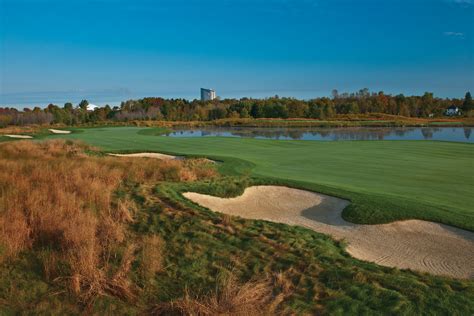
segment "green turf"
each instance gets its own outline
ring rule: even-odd
[[[203,155],[222,159],[227,168],[238,165],[236,158],[248,162],[253,166],[252,173],[253,177],[264,177],[270,181],[309,189],[350,199],[352,203],[344,212],[345,218],[358,223],[379,223],[408,218],[418,218],[446,223],[474,231],[474,148],[473,144],[427,141],[353,141],[341,142],[285,141],[213,137],[205,138],[173,138],[157,136],[152,132],[144,132],[143,128],[131,127],[115,127],[113,128],[94,128],[84,129],[82,133],[50,136],[83,140],[107,151],[152,151],[190,155]]]

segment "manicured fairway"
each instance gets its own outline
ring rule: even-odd
[[[143,128],[129,127],[83,129],[77,133],[66,135],[55,135],[50,138],[79,139],[108,151],[151,151],[191,155],[203,155],[220,158],[225,161],[229,158],[238,158],[254,164],[252,175],[270,178],[276,181],[350,199],[353,203],[344,211],[344,217],[354,222],[367,223],[389,222],[397,219],[416,218],[442,222],[474,231],[474,148],[473,144],[424,141],[355,141],[341,142],[285,141],[228,138],[173,138],[143,134]],[[226,163],[236,164],[236,160],[230,159]]]

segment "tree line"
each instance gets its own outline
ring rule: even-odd
[[[365,114],[378,113],[396,115],[408,117],[440,117],[444,115],[446,109],[451,106],[459,107],[465,116],[473,116],[474,106],[470,92],[466,93],[464,99],[452,98],[437,98],[431,93],[427,92],[421,96],[390,95],[383,92],[371,92],[367,89],[362,89],[354,93],[339,93],[334,89],[331,98],[324,97],[307,100],[300,100],[293,98],[283,98],[276,96],[264,99],[256,99],[248,98],[205,101],[180,99],[166,99],[158,97],[150,97],[137,100],[130,100],[122,102],[120,106],[106,106],[97,108],[91,111],[87,110],[88,103],[85,99],[76,106],[69,102],[62,107],[52,104],[43,109],[36,107],[32,109],[26,108],[21,111],[14,108],[0,108],[0,126],[13,125],[44,124],[54,123],[72,125],[109,121],[125,122],[135,120],[197,121],[209,121],[228,118],[291,118],[330,119],[339,114]]]

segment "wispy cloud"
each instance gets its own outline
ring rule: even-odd
[[[460,39],[464,39],[464,33],[460,32],[454,32],[448,31],[450,32],[445,32],[442,34],[448,37],[456,38]]]
[[[473,4],[473,0],[449,0],[453,3],[464,7],[468,7],[472,5]]]

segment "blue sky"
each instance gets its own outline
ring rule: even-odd
[[[275,94],[305,98],[330,94],[331,90],[351,91],[366,87],[372,90],[411,95],[431,91],[441,97],[461,97],[474,87],[474,0],[225,0],[123,0],[71,0],[67,1],[25,0],[0,0],[0,72],[2,104],[21,94],[26,101],[41,102],[33,99],[40,95],[47,101],[49,95],[108,95],[112,97],[151,95],[192,98],[199,97],[199,87],[213,87],[221,97],[268,96]]]

